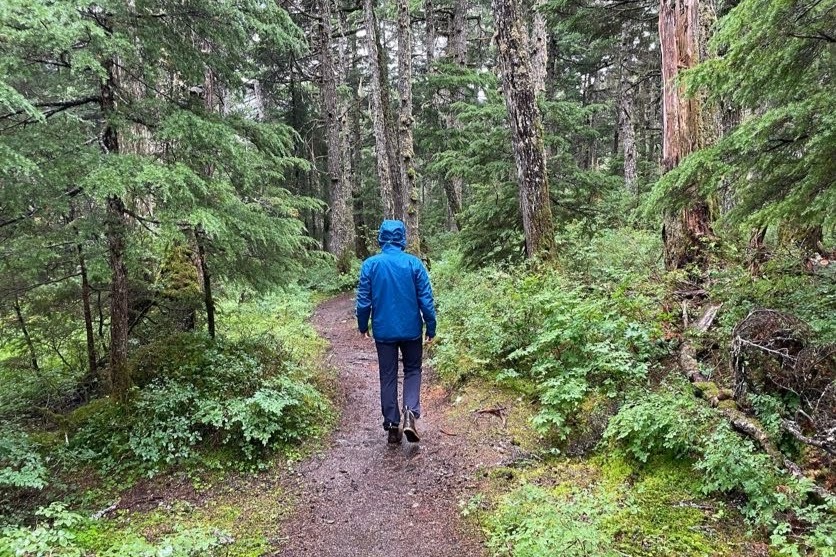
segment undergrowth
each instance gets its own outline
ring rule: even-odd
[[[559,256],[553,264],[529,266],[519,264],[497,265],[469,271],[455,250],[433,268],[434,285],[438,293],[440,341],[434,351],[434,363],[442,378],[454,385],[476,378],[512,389],[533,403],[532,425],[546,436],[540,454],[547,462],[557,454],[622,453],[632,472],[614,491],[601,484],[575,489],[522,485],[495,499],[485,525],[495,555],[738,555],[740,551],[712,540],[709,532],[744,522],[748,537],[735,543],[767,543],[776,556],[836,555],[836,502],[813,495],[811,480],[790,477],[752,441],[733,430],[721,412],[698,399],[680,373],[675,359],[682,308],[670,292],[683,287],[685,276],[661,270],[659,239],[653,234],[629,229],[601,231],[590,238],[571,228],[558,238]],[[728,354],[732,326],[756,306],[789,311],[807,321],[824,342],[833,338],[833,278],[827,273],[803,273],[776,255],[756,278],[732,257],[717,263],[706,280],[712,301],[724,302],[716,327],[692,340],[701,348],[706,373],[728,386]],[[782,448],[798,455],[798,447],[779,436],[782,402],[765,395],[751,398],[754,411]],[[663,492],[676,493],[676,499],[659,500],[649,496],[658,482],[666,484]],[[699,510],[704,508],[716,509],[709,516]]]
[[[184,471],[199,483],[205,469],[225,473],[266,467],[277,453],[293,458],[301,441],[318,436],[333,417],[324,393],[328,387],[319,365],[324,344],[307,321],[313,307],[312,295],[300,288],[292,288],[256,298],[247,292],[230,292],[217,306],[224,318],[216,340],[201,332],[169,334],[132,350],[130,363],[134,387],[124,403],[101,397],[67,410],[44,410],[44,417],[34,420],[21,416],[0,428],[0,501],[5,510],[0,515],[0,556],[164,555],[171,556],[247,554],[231,550],[223,532],[205,528],[199,523],[167,530],[152,540],[129,525],[85,517],[143,476]],[[32,405],[36,398],[23,388],[21,404]]]

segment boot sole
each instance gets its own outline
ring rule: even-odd
[[[404,436],[408,441],[412,443],[416,443],[420,441],[420,438],[414,430],[405,428],[403,432]]]

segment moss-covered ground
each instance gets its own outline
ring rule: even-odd
[[[700,494],[699,477],[688,460],[656,458],[644,464],[636,462],[622,452],[607,445],[599,445],[587,454],[568,457],[553,449],[552,443],[536,433],[530,423],[538,408],[516,390],[500,389],[485,381],[473,380],[458,388],[452,396],[452,412],[463,420],[470,420],[474,425],[468,432],[469,442],[483,442],[487,439],[510,448],[505,465],[484,468],[479,472],[480,492],[469,500],[460,502],[461,512],[483,531],[491,554],[520,557],[565,556],[723,556],[766,555],[765,548],[749,531],[741,516],[729,502]],[[503,408],[502,417],[478,411]],[[565,445],[573,446],[570,438]]]

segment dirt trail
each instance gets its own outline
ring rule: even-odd
[[[405,442],[399,447],[388,447],[381,423],[376,355],[373,342],[362,339],[356,331],[353,297],[345,295],[323,303],[314,315],[313,322],[318,331],[330,341],[329,363],[339,371],[339,388],[342,416],[327,452],[299,464],[301,500],[296,515],[285,524],[284,535],[287,540],[276,556],[369,557],[391,557],[404,555],[474,557],[486,555],[477,532],[463,524],[459,516],[458,501],[475,493],[474,470],[487,458],[491,458],[489,445],[466,443],[466,436],[448,435],[468,425],[449,421],[446,392],[434,382],[430,369],[425,365],[422,392],[423,416],[418,425],[423,438],[419,446]]]

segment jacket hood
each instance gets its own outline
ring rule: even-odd
[[[399,220],[384,220],[380,228],[378,236],[378,242],[381,247],[387,244],[395,245],[405,250],[407,244],[406,233],[406,229],[404,223]]]

